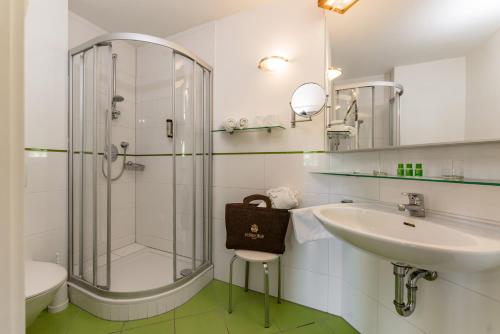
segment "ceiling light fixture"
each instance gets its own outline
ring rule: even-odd
[[[282,71],[285,67],[288,61],[286,58],[279,56],[271,56],[263,58],[259,61],[258,67],[259,69],[267,71],[275,72]]]
[[[327,71],[327,74],[328,80],[332,81],[339,77],[343,74],[342,69],[337,67],[329,67]]]
[[[318,6],[321,8],[339,13],[339,14],[343,14],[348,10],[356,3],[359,1],[357,0],[318,0]]]

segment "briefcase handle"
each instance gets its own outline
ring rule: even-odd
[[[271,208],[272,206],[271,200],[267,196],[258,194],[253,194],[255,195],[250,195],[244,198],[243,201],[244,204],[250,205],[252,201],[260,200],[264,201],[266,204],[266,208]]]

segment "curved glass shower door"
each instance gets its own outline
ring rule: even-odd
[[[127,34],[112,34],[121,38],[99,38],[71,51],[70,78],[70,146],[69,150],[70,220],[70,281],[96,292],[141,296],[168,290],[181,281],[189,280],[210,264],[209,237],[210,225],[211,125],[211,68],[187,52],[165,41],[150,36],[131,34],[131,38],[122,38]]]

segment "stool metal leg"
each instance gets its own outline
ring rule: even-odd
[[[250,268],[249,270],[250,265],[249,261],[246,261],[245,274],[245,292],[248,292],[249,278],[249,272]]]
[[[269,278],[268,265],[267,263],[263,263],[264,271],[264,278],[265,298],[265,321],[264,326],[265,328],[269,328]]]
[[[236,254],[231,260],[230,263],[229,283],[229,300],[228,309],[228,313],[232,313],[232,290],[233,272],[233,266],[234,262],[237,258]]]
[[[278,260],[278,301],[277,299],[278,304],[281,304],[281,257],[279,257]]]

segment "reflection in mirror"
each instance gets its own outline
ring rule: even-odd
[[[327,131],[331,150],[344,150],[378,148],[399,145],[433,144],[450,142],[500,140],[500,95],[497,90],[500,85],[500,1],[480,0],[474,1],[473,9],[469,0],[379,0],[375,1],[360,1],[343,15],[326,11],[331,63],[326,65],[342,68],[342,76],[333,81],[331,90],[333,107],[328,114],[328,124]],[[372,85],[383,82],[387,85]]]
[[[334,92],[335,108],[330,110],[329,121],[327,132],[332,151],[374,148],[397,145],[399,141],[400,98],[404,91],[403,87],[397,83],[386,81],[373,81],[351,84],[335,85]]]
[[[290,104],[292,111],[292,127],[295,127],[296,122],[310,121],[312,116],[314,116],[322,111],[326,104],[327,100],[327,95],[324,90],[319,84],[313,83],[305,83],[298,87],[293,93]],[[302,120],[296,120],[296,115],[305,119]]]

